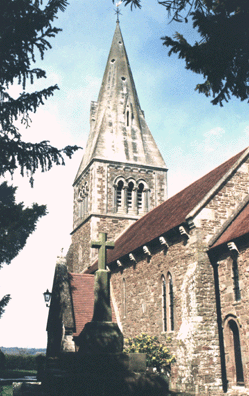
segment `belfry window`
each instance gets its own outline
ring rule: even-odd
[[[233,260],[232,273],[233,271],[233,277],[234,293],[235,301],[240,301],[241,299],[241,297],[239,285],[239,278],[238,265],[237,258]]]
[[[141,212],[143,209],[143,203],[144,205],[143,198],[144,187],[143,183],[140,183],[138,187],[137,196],[137,202],[138,208],[138,212]]]
[[[117,210],[122,206],[122,192],[124,184],[122,180],[121,179],[118,183],[117,190],[116,202]]]
[[[84,217],[88,212],[88,185],[86,181],[85,184],[79,188],[78,193],[78,216],[80,219]]]
[[[142,183],[140,183],[139,186],[137,194],[138,198],[137,200],[138,202],[138,210],[141,210],[143,205],[143,189],[144,187]]]
[[[133,194],[134,184],[135,183],[131,182],[128,184],[127,195],[127,204],[128,212],[132,207],[132,202]]]

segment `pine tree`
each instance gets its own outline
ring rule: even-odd
[[[75,146],[69,146],[59,149],[50,145],[48,141],[37,143],[25,142],[15,123],[19,118],[28,127],[31,114],[36,112],[37,108],[57,90],[57,85],[52,86],[29,93],[25,91],[28,82],[32,84],[38,79],[46,78],[46,72],[39,68],[33,67],[38,56],[43,59],[46,51],[51,48],[50,40],[56,36],[61,29],[53,26],[55,20],[59,11],[64,11],[68,3],[64,0],[0,0],[0,173],[2,177],[7,173],[13,174],[18,168],[22,175],[28,175],[32,185],[34,173],[38,170],[47,171],[54,165],[64,165],[64,156],[70,157],[79,148]],[[15,199],[15,187],[9,186],[4,181],[0,186],[0,268],[3,263],[9,264],[24,246],[28,237],[35,229],[38,219],[46,214],[46,206],[35,204],[30,208],[24,208],[23,203],[16,204]],[[18,83],[23,90],[17,99],[10,96],[9,89],[10,85]],[[11,296],[7,295],[0,300],[0,318]]]
[[[223,105],[224,101],[228,102],[232,95],[243,101],[249,99],[249,4],[248,0],[163,0],[157,2],[166,8],[171,19],[178,22],[188,22],[189,16],[193,22],[193,28],[197,30],[200,36],[200,40],[194,44],[190,44],[183,35],[177,32],[173,38],[166,36],[162,38],[163,44],[170,48],[169,55],[173,53],[177,53],[179,58],[185,59],[186,68],[203,76],[205,81],[197,85],[195,89],[200,93],[213,97],[210,103]],[[141,0],[124,0],[125,5],[129,4],[133,7],[141,7]]]

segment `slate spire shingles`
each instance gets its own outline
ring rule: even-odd
[[[156,167],[166,169],[166,166],[147,124],[142,110],[141,109],[132,73],[120,28],[119,22],[117,22],[115,31],[103,78],[102,83],[97,102],[92,102],[90,120],[90,132],[83,158],[76,176],[75,182],[93,159],[104,160]]]

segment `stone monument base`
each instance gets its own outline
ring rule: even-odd
[[[129,355],[124,353],[108,354],[83,355],[72,353],[66,353],[57,358],[49,358],[47,361],[47,367],[44,374],[43,385],[43,390],[46,396],[143,396],[166,396],[170,394],[167,382],[160,376],[145,372],[141,373],[135,373],[130,370]]]
[[[79,347],[79,355],[92,354],[102,354],[121,353],[123,350],[123,336],[117,324],[112,322],[105,322],[93,321],[87,323],[79,336],[76,340],[76,343]]]

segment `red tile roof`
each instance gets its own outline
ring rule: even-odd
[[[211,249],[234,240],[248,233],[249,233],[249,204],[247,204],[247,205],[239,214],[234,220],[231,224],[224,232],[214,244]]]
[[[181,224],[185,221],[187,215],[194,209],[226,174],[231,168],[240,158],[246,149],[245,149],[216,168],[177,194],[164,202],[137,221],[128,228],[127,231],[120,236],[115,243],[115,249],[107,251],[107,262],[108,264],[117,260],[165,233],[170,230]],[[91,270],[96,269],[96,263],[92,266]]]
[[[71,291],[73,308],[75,323],[76,330],[73,336],[78,336],[83,329],[86,323],[91,321],[93,316],[94,304],[94,275],[90,274],[83,274],[69,273],[69,279]],[[116,319],[113,306],[111,302],[112,310],[112,317],[114,322],[116,322]]]
[[[92,320],[94,304],[94,275],[90,274],[81,274],[69,273],[69,278],[71,289],[72,300],[76,331],[73,336],[78,336],[83,329],[86,323]]]

